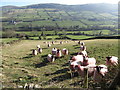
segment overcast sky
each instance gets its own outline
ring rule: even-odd
[[[1,4],[0,2],[0,6],[10,5],[21,6],[29,5],[34,4],[48,3],[54,3],[65,4],[70,5],[83,4],[96,3],[108,3],[117,4],[119,0],[0,0]]]

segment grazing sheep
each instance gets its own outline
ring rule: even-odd
[[[84,60],[83,55],[76,55],[78,56],[73,56],[72,59],[72,61],[77,61],[83,63],[83,58]]]
[[[71,70],[74,71],[75,71],[75,66],[80,64],[80,62],[79,61],[75,61],[69,60],[69,65]]]
[[[37,45],[37,48],[40,48],[40,45]]]
[[[56,57],[61,57],[62,55],[61,54],[61,50],[59,49],[57,49]]]
[[[95,67],[94,74],[93,78],[95,82],[100,82],[105,75],[108,71],[107,66],[103,65],[99,65]]]
[[[62,54],[64,55],[68,55],[68,51],[65,47],[63,50],[62,48]]]
[[[52,44],[48,43],[48,47],[51,47],[51,45]]]
[[[33,49],[32,54],[33,55],[37,55],[38,54],[37,50]]]
[[[45,42],[42,43],[47,44],[46,40]]]
[[[81,44],[79,40],[78,43],[79,46]]]
[[[83,64],[83,66],[91,65],[95,65],[96,63],[96,59],[94,58],[90,58],[82,56],[84,57]]]
[[[81,45],[80,47],[80,51],[85,51],[86,50],[86,46]]]
[[[60,41],[60,44],[63,44],[63,41]]]
[[[73,77],[75,72],[77,72],[77,70],[76,70],[75,66],[80,64],[80,62],[79,61],[75,61],[69,60],[69,65],[71,73],[71,79]]]
[[[56,55],[57,51],[57,48],[52,48],[52,55]]]
[[[109,56],[107,57],[106,58],[106,64],[111,66],[112,65],[117,65],[118,63],[118,57],[114,56]]]
[[[53,46],[54,45],[54,41],[52,41]]]
[[[89,77],[94,75],[94,71],[95,67],[94,69],[95,65],[91,65],[86,67],[87,66],[76,65],[75,68],[80,76],[83,77],[85,76],[85,68],[88,68],[88,75]]]
[[[65,43],[68,43],[68,41],[65,41]]]
[[[55,61],[55,57],[53,55],[49,54],[48,53],[47,60],[50,62],[54,62]]]
[[[38,53],[42,53],[42,48],[38,48]]]
[[[83,42],[79,43],[83,46],[85,46],[85,43]]]
[[[78,55],[84,55],[82,56],[87,57],[88,56],[86,51],[85,50],[80,52],[79,51]]]

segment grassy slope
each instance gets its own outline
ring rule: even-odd
[[[9,46],[3,47],[2,53],[3,67],[3,77],[2,75],[3,86],[8,87],[16,87],[16,85],[23,85],[27,82],[28,83],[34,82],[34,83],[39,85],[42,88],[59,88],[61,87],[66,88],[70,88],[77,87],[75,88],[80,88],[84,85],[80,82],[82,79],[79,77],[75,77],[71,79],[70,76],[67,63],[71,56],[75,53],[79,51],[79,47],[77,44],[77,42],[69,41],[69,43],[65,43],[62,45],[59,44],[59,41],[55,42],[58,43],[52,46],[53,47],[48,48],[46,44],[42,43],[45,41],[31,40],[24,40],[19,43]],[[111,55],[118,56],[118,40],[108,39],[110,40],[100,39],[98,40],[88,40],[84,41],[86,44],[89,57],[95,57],[97,61],[97,64],[104,64],[105,62],[105,58],[106,56]],[[51,49],[54,47],[56,47],[61,49],[66,47],[70,52],[68,56],[57,59],[53,64],[46,61],[46,58],[47,54],[51,53]],[[43,49],[43,53],[36,56],[33,56],[31,55],[32,49],[35,49],[37,44],[40,44]],[[93,86],[95,84],[92,82],[93,81],[89,79],[89,87]],[[78,83],[79,80],[79,84]]]

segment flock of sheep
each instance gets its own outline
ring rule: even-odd
[[[85,69],[89,70],[88,71],[88,76],[91,77],[91,76],[93,77],[93,81],[96,82],[100,82],[104,76],[105,76],[108,71],[108,67],[106,66],[116,66],[118,63],[118,57],[114,56],[107,56],[106,59],[106,63],[105,65],[101,64],[102,65],[96,65],[96,59],[92,57],[93,58],[89,57],[88,57],[87,53],[87,49],[85,43],[83,42],[78,41],[77,43],[80,45],[80,49],[77,55],[76,56],[72,56],[70,59],[69,61],[68,59],[70,70],[72,71],[72,75],[71,73],[72,77],[75,72],[76,72],[82,77],[86,76],[85,75]],[[61,50],[56,48],[52,48],[51,54],[48,54],[47,59],[50,62],[54,62],[57,56],[57,58],[59,58],[63,55],[61,54],[65,55],[68,55],[69,53],[68,49],[64,48]],[[37,50],[33,50],[32,54],[35,55],[39,54],[37,53],[42,53],[42,49],[39,44],[38,46],[37,44]],[[56,42],[52,41],[52,43],[48,43],[48,45],[47,43],[48,47],[52,47],[50,46]],[[60,41],[60,44],[63,44],[63,41]],[[66,43],[68,42],[67,40]]]

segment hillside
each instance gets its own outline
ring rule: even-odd
[[[92,32],[90,31],[96,30],[96,32],[92,33],[93,34],[87,32],[86,34],[93,35],[97,32],[97,33],[101,33],[100,29],[101,30],[105,30],[101,32],[105,32],[105,36],[106,35],[106,29],[107,31],[107,35],[111,34],[113,35],[117,34],[117,30],[118,22],[117,24],[118,19],[117,12],[117,5],[101,3],[102,4],[93,4],[75,5],[71,5],[55,4],[51,3],[49,4],[38,4],[25,6],[21,7],[13,6],[3,6],[2,9],[2,25],[3,31],[9,30],[20,31],[81,31],[79,32],[87,31]]]
[[[3,8],[3,10],[8,8],[9,9],[16,9],[21,8],[26,9],[35,8],[33,9],[38,8],[36,9],[41,8],[47,8],[58,9],[67,11],[71,10],[69,11],[88,11],[99,12],[97,13],[101,12],[99,13],[104,12],[109,12],[109,13],[113,12],[117,12],[118,8],[118,5],[114,4],[107,4],[103,3],[97,4],[91,4],[77,5],[71,5],[57,4],[49,3],[51,4],[38,4],[25,6],[21,7],[13,6],[5,6],[1,7]]]

